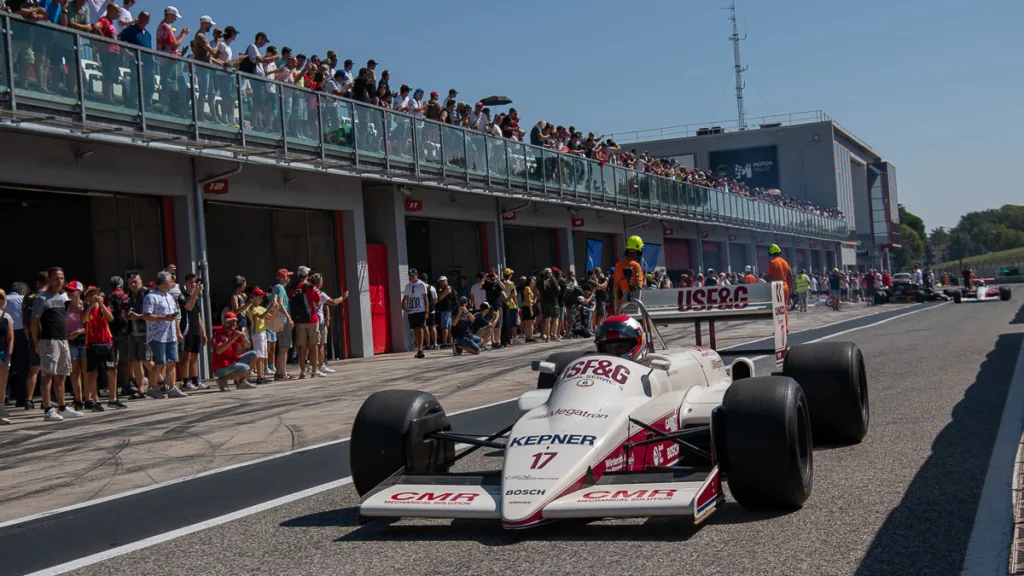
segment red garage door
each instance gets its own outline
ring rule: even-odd
[[[665,255],[665,261],[666,269],[673,279],[677,278],[684,271],[692,268],[691,248],[691,244],[690,240],[665,238],[663,248]]]

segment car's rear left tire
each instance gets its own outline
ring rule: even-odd
[[[725,393],[721,407],[715,411],[712,424],[716,456],[725,475],[734,498],[745,508],[752,510],[791,510],[800,508],[809,496],[813,481],[813,442],[807,401],[801,388],[793,379],[782,376],[744,378],[732,383]]]
[[[958,290],[954,292],[953,293],[953,299],[954,303],[958,304],[962,303],[963,296],[963,292],[962,290]]]
[[[545,361],[555,364],[557,368],[555,374],[539,373],[537,383],[537,389],[551,389],[557,382],[559,377],[566,367],[581,356],[584,352],[558,352],[548,356]]]
[[[999,296],[1001,301],[1009,301],[1011,298],[1011,288],[1004,286],[999,288]]]
[[[788,350],[784,363],[783,374],[797,381],[805,393],[810,409],[810,417],[816,441],[838,444],[852,444],[860,442],[866,435],[870,421],[870,408],[868,386],[862,351],[852,342],[819,342],[795,346]]]
[[[366,399],[358,412],[351,432],[350,449],[350,468],[354,486],[360,495],[365,494],[403,468],[410,473],[428,473],[446,471],[454,456],[454,442],[426,437],[433,432],[450,430],[450,425],[443,409],[435,397],[430,393],[412,390],[385,390],[374,393]]]

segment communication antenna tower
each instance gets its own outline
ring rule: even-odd
[[[738,118],[738,130],[747,130],[746,117],[743,94],[744,84],[742,78],[742,73],[748,69],[742,66],[740,52],[740,42],[746,39],[746,35],[740,37],[738,30],[738,26],[736,14],[735,2],[730,0],[730,5],[723,10],[729,10],[730,14],[728,18],[732,23],[732,34],[729,38],[733,45],[734,51],[734,62],[736,82],[736,94]]]

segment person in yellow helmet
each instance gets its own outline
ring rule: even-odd
[[[769,252],[771,259],[768,265],[767,274],[767,279],[768,283],[776,281],[783,282],[784,286],[784,302],[786,305],[786,323],[787,331],[789,330],[788,309],[788,305],[793,285],[793,273],[788,263],[781,255],[781,248],[776,244],[771,244],[769,248]]]
[[[620,305],[627,292],[633,292],[632,297],[639,297],[639,292],[645,285],[645,279],[640,261],[642,257],[643,241],[639,236],[633,235],[627,239],[624,257],[615,265],[613,288],[614,309],[616,314]]]

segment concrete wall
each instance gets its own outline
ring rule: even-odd
[[[710,169],[709,153],[713,151],[748,148],[774,145],[778,147],[779,181],[780,189],[789,196],[814,202],[825,207],[837,207],[831,121],[800,125],[694,137],[643,142],[625,145],[627,149],[645,150],[656,157],[676,156],[693,153],[697,159],[697,169]]]

